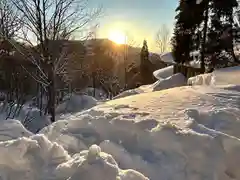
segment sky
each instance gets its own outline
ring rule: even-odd
[[[103,15],[99,20],[99,28],[97,34],[98,37],[103,38],[108,38],[110,34],[114,31],[118,31],[123,32],[127,35],[129,40],[129,44],[134,41],[135,46],[141,46],[144,39],[146,39],[148,42],[149,49],[155,52],[158,50],[155,44],[155,40],[156,34],[158,30],[161,26],[163,24],[167,25],[170,30],[172,31],[174,24],[175,10],[178,4],[178,0],[90,0],[90,7],[95,7],[99,6],[99,5],[103,7]]]

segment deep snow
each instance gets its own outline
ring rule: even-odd
[[[240,135],[238,130],[240,127],[239,121],[240,113],[240,94],[236,92],[213,88],[196,86],[197,87],[181,87],[150,93],[144,93],[139,95],[131,96],[107,102],[101,105],[96,106],[89,110],[74,115],[69,119],[57,122],[42,130],[41,133],[45,134],[51,142],[56,142],[71,154],[74,154],[86,149],[93,144],[99,145],[104,152],[111,154],[118,164],[121,169],[133,169],[139,171],[152,180],[167,179],[179,180],[206,179],[222,179],[226,180],[231,178],[240,179],[240,175],[237,166],[240,159],[239,153],[240,143],[239,139]]]
[[[240,180],[240,174],[238,166],[240,159],[239,151],[240,147],[240,92],[235,90],[239,88],[237,75],[239,67],[223,69],[213,73],[209,76],[204,74],[205,79],[195,80],[194,86],[186,86],[186,80],[180,73],[159,80],[152,85],[146,85],[134,90],[132,94],[137,91],[136,95],[117,99],[99,104],[94,100],[90,104],[92,108],[81,112],[68,114],[57,121],[41,130],[38,135],[34,135],[23,127],[19,121],[9,120],[0,122],[0,179],[5,180],[79,180],[149,180],[169,179],[174,180]],[[212,84],[205,87],[201,84]],[[72,98],[78,102],[78,98]],[[230,77],[234,78],[228,81]]]
[[[232,67],[220,69],[216,70],[211,73],[206,74],[202,74],[191,78],[188,80],[188,84],[191,85],[196,85],[219,86],[236,85],[240,85],[240,66],[234,66],[236,67]]]

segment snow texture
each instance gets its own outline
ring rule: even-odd
[[[91,96],[83,95],[79,95],[71,94],[73,95],[69,95],[69,97],[65,98],[66,100],[56,108],[56,112],[59,114],[64,113],[64,114],[69,113],[79,112],[83,110],[88,109],[96,105],[97,105],[98,101],[94,98]]]
[[[168,67],[157,70],[153,72],[154,77],[159,80],[167,78],[173,75],[173,66],[168,66]]]
[[[175,74],[167,78],[162,80],[158,80],[158,81],[154,83],[152,87],[153,91],[158,91],[162,90],[176,87],[183,86],[187,84],[186,78],[180,73],[176,74]]]
[[[59,144],[50,142],[44,135],[35,135],[28,138],[23,137],[15,140],[0,142],[0,179],[5,180],[16,180],[14,179],[23,180],[67,180],[103,180],[107,179],[112,180],[149,180],[145,176],[133,170],[121,170],[112,156],[101,151],[100,147],[96,145],[92,145],[87,149],[71,156]]]
[[[237,75],[239,67],[214,71],[217,76],[213,82],[218,85],[204,86],[184,86],[167,89],[164,87],[178,86],[185,81],[180,73],[165,79],[159,80],[159,84],[155,85],[162,90],[153,92],[153,85],[142,86],[138,90],[145,93],[105,102],[85,111],[72,114],[42,129],[39,134],[34,135],[25,129],[19,121],[14,120],[0,121],[0,180],[7,180],[114,180],[157,180],[161,179],[182,180],[240,180],[240,174],[238,166],[240,159],[240,92],[235,89],[239,89],[237,78],[233,75]],[[212,84],[209,77],[201,81],[207,84]],[[223,79],[224,75],[235,79]]]
[[[202,74],[188,79],[188,84],[191,85],[202,85],[213,86],[232,85],[239,85],[240,83],[240,77],[239,79],[240,73],[240,66],[234,66],[236,67],[225,68],[213,71],[212,73],[206,74]]]
[[[38,132],[40,130],[51,123],[48,116],[43,115],[43,113],[41,113],[39,109],[30,105],[31,103],[29,102],[25,104],[20,108],[15,104],[11,105],[11,104],[4,103],[0,103],[0,122],[3,121],[10,119],[16,119],[20,121],[28,130],[34,133]]]
[[[187,81],[185,77],[180,73],[176,74],[175,74],[164,79],[163,79],[158,76],[159,78],[159,80],[154,83],[150,85],[145,85],[141,86],[138,88],[133,89],[125,91],[121,93],[115,97],[113,98],[116,99],[117,99],[125,97],[139,94],[144,93],[152,92],[157,91],[168,89],[176,87],[185,86],[187,83]],[[155,73],[158,75],[162,73],[163,76],[160,76],[163,77],[164,77],[164,73],[167,77],[167,75],[166,71],[161,71],[163,72],[158,72],[159,74]]]
[[[195,86],[191,87],[186,86],[155,92],[126,97],[104,103],[88,110],[74,115],[70,118],[65,120],[59,121],[45,128],[41,132],[51,141],[60,145],[72,156],[80,151],[83,152],[94,144],[98,145],[102,151],[112,155],[120,169],[133,169],[143,174],[151,180],[167,179],[180,180],[204,179],[209,180],[215,179],[220,180],[240,179],[240,174],[238,170],[240,142],[239,140],[240,116],[240,93],[216,88]],[[97,154],[100,150],[97,148],[93,154]]]

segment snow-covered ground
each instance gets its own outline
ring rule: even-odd
[[[214,179],[221,180],[240,179],[240,174],[238,170],[240,142],[240,135],[239,131],[240,125],[240,93],[211,87],[196,86],[192,87],[184,86],[161,91],[140,94],[106,102],[83,112],[73,114],[67,119],[59,121],[43,129],[40,134],[29,137],[28,132],[23,138],[0,142],[0,178],[23,180],[27,179],[75,180],[79,179],[98,180],[113,179],[136,180],[149,179],[154,180],[165,179],[182,180],[203,179],[210,180]]]
[[[163,68],[153,72],[154,77],[158,80],[154,83],[149,85],[144,85],[137,88],[125,91],[114,97],[114,99],[118,99],[121,98],[138,94],[145,93],[167,89],[183,86],[187,85],[187,81],[185,77],[180,73],[176,74],[173,74],[173,66],[168,66],[170,67]]]
[[[86,102],[78,104],[80,102],[77,95],[67,101],[73,106],[67,112],[81,111],[76,113],[71,113],[61,118],[56,122],[42,129],[36,136],[24,128],[19,121],[14,120],[0,121],[0,179],[5,180],[79,180],[157,180],[161,179],[182,180],[240,180],[240,174],[238,166],[240,159],[240,91],[236,91],[239,87],[240,82],[236,76],[240,74],[237,67],[215,71],[213,74],[202,75],[202,80],[196,77],[194,86],[186,86],[186,80],[180,73],[163,78],[159,78],[157,82],[151,85],[142,86],[137,89],[128,92],[117,99],[98,104],[96,100],[85,95]],[[59,107],[59,112],[65,112],[67,106],[66,102]],[[82,111],[85,107],[90,109]],[[207,83],[211,86],[203,86]],[[87,106],[82,107],[83,103]]]

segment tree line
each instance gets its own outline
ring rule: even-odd
[[[175,18],[176,20],[173,36],[171,40],[173,54],[177,63],[184,64],[194,59],[191,55],[191,52],[199,52],[202,72],[206,72],[211,71],[216,68],[236,65],[240,63],[239,57],[235,53],[235,47],[239,39],[239,8],[237,0],[180,0],[178,6],[176,10],[177,14]]]

